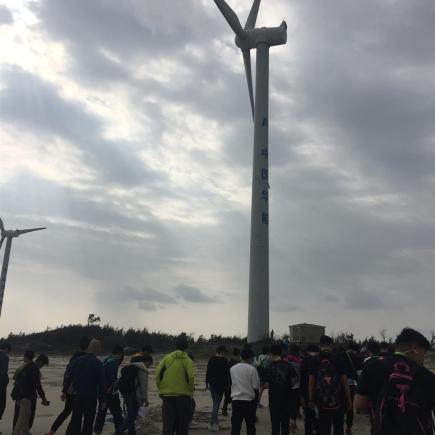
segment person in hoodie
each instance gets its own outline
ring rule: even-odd
[[[8,342],[3,342],[0,346],[0,421],[2,418],[6,407],[7,399],[7,386],[9,382],[8,372],[9,366],[9,355],[11,351],[11,346]]]
[[[92,435],[93,425],[97,407],[97,401],[99,401],[100,409],[106,406],[104,401],[106,389],[103,364],[96,356],[101,350],[101,341],[92,339],[89,345],[87,353],[75,359],[68,374],[64,387],[68,391],[71,385],[73,386],[74,394],[72,417],[66,431],[66,435]]]
[[[194,389],[194,370],[192,361],[185,351],[188,346],[187,340],[181,339],[176,344],[176,351],[166,355],[158,365],[156,371],[156,382],[159,393],[163,401],[162,406],[163,435],[187,435],[189,430],[189,421],[191,413],[191,409],[192,397]]]
[[[116,435],[122,435],[128,429],[128,435],[136,435],[135,421],[138,415],[139,408],[142,406],[149,406],[148,395],[148,386],[149,368],[153,363],[153,359],[150,354],[142,356],[138,355],[132,357],[129,365],[123,368],[121,372],[120,384],[124,382],[124,377],[130,378],[132,373],[135,375],[132,377],[131,390],[128,386],[131,381],[127,379],[124,385],[127,385],[127,391],[123,389],[123,397],[127,412],[127,418],[118,428],[117,426]]]
[[[71,384],[70,388],[66,388],[66,379],[68,378],[71,367],[73,363],[77,358],[86,354],[91,340],[88,336],[85,336],[80,339],[79,350],[75,352],[69,361],[64,374],[64,378],[61,399],[64,403],[64,409],[58,416],[53,423],[47,435],[53,435],[71,414],[73,409],[74,397],[74,392]]]
[[[219,431],[219,425],[218,414],[223,396],[229,385],[230,371],[229,363],[225,355],[227,352],[226,346],[220,345],[216,350],[216,355],[209,359],[206,372],[206,388],[210,390],[213,405],[209,430],[212,431]]]
[[[38,396],[42,399],[42,405],[47,406],[50,404],[46,399],[45,393],[41,384],[41,375],[40,370],[43,366],[48,365],[49,361],[47,355],[41,355],[33,362],[34,352],[29,350],[24,353],[24,364],[18,368],[14,376],[14,386],[10,396],[15,400],[15,410],[13,420],[13,435],[28,435],[34,418],[36,406],[36,400]]]
[[[119,345],[115,345],[110,356],[103,361],[106,388],[105,397],[105,402],[107,406],[99,409],[96,418],[94,428],[94,433],[97,435],[101,434],[103,429],[108,409],[113,416],[115,431],[123,422],[123,418],[120,400],[117,387],[118,377],[118,370],[124,358],[124,351],[123,347]]]

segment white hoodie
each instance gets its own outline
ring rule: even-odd
[[[149,373],[145,365],[141,362],[135,362],[134,365],[138,367],[138,372],[136,378],[136,398],[139,403],[148,402],[148,379]]]

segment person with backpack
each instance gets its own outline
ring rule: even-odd
[[[352,404],[354,399],[359,378],[358,374],[362,368],[362,362],[358,355],[359,350],[359,346],[354,342],[350,342],[347,346],[347,350],[344,351],[342,355],[343,363],[348,381]],[[353,407],[346,411],[346,435],[352,435],[352,429],[353,425],[354,417]]]
[[[116,435],[122,435],[127,429],[129,435],[136,435],[135,423],[139,410],[141,406],[149,406],[148,395],[148,379],[149,375],[148,368],[153,364],[153,359],[150,354],[142,356],[133,356],[130,361],[130,364],[122,368],[120,378],[118,384],[118,388],[123,397],[127,412],[127,417],[125,421],[116,428]]]
[[[285,359],[288,364],[292,367],[295,373],[294,381],[292,387],[292,398],[291,403],[292,407],[290,411],[290,428],[292,433],[295,433],[297,429],[297,425],[296,420],[299,414],[301,404],[300,383],[300,366],[302,361],[300,357],[300,350],[299,346],[295,344],[291,344],[289,348],[289,354]]]
[[[258,372],[252,363],[255,356],[253,351],[249,348],[244,348],[241,353],[241,362],[235,365],[230,369],[231,379],[232,412],[231,423],[231,435],[240,435],[242,425],[245,420],[247,435],[256,435],[256,430],[255,426],[256,422],[256,413],[259,394],[260,382]]]
[[[300,389],[302,405],[304,409],[304,423],[305,435],[313,435],[317,430],[317,420],[315,410],[311,407],[308,406],[309,400],[309,371],[311,366],[318,356],[320,352],[320,350],[318,346],[314,344],[309,344],[305,350],[306,355],[303,359],[300,365]]]
[[[73,409],[74,397],[74,393],[72,385],[66,388],[66,379],[68,378],[71,367],[73,363],[77,358],[86,354],[88,349],[89,344],[92,340],[88,336],[84,336],[80,339],[79,346],[79,350],[74,353],[70,359],[65,371],[64,375],[62,391],[61,399],[64,403],[64,409],[58,416],[53,423],[49,431],[46,435],[53,435],[71,414]]]
[[[431,348],[429,341],[419,332],[410,328],[404,328],[396,339],[396,351],[392,356],[374,360],[365,366],[361,375],[355,398],[355,410],[359,413],[372,413],[372,435],[431,435],[435,432],[432,411],[435,406],[435,375],[423,366],[426,352]]]
[[[41,384],[41,376],[40,369],[49,363],[49,361],[46,355],[41,355],[34,361],[34,352],[28,349],[24,354],[24,364],[17,369],[14,376],[14,386],[11,393],[11,397],[15,402],[15,408],[13,420],[13,435],[28,435],[34,418],[36,406],[36,400],[38,396],[41,397],[41,402],[43,406],[49,406],[48,402]]]
[[[107,414],[107,410],[109,410],[113,417],[115,430],[123,423],[123,418],[119,395],[117,386],[118,382],[118,370],[124,358],[124,351],[123,347],[119,345],[115,345],[110,356],[106,358],[103,362],[106,389],[105,398],[106,407],[99,409],[95,420],[94,429],[94,435],[100,435],[102,432]]]
[[[106,389],[103,364],[95,355],[101,352],[101,342],[93,338],[89,345],[87,353],[74,360],[69,371],[63,387],[68,391],[71,385],[73,386],[74,396],[72,415],[71,420],[66,431],[66,435],[92,435],[93,425],[97,408],[97,401],[101,409],[106,406],[104,401]],[[66,397],[62,396],[63,400]]]
[[[230,374],[230,369],[228,361],[225,355],[227,352],[226,346],[220,345],[216,350],[216,354],[208,360],[206,374],[206,389],[210,390],[213,405],[212,410],[211,418],[209,426],[209,431],[219,431],[219,424],[218,415],[222,399],[225,392],[228,387]]]
[[[297,374],[293,366],[281,358],[282,352],[282,346],[278,344],[273,344],[270,349],[272,360],[268,366],[265,377],[269,395],[269,410],[271,421],[272,431],[272,435],[289,435],[290,414],[291,414],[293,396],[292,391],[294,380]]]
[[[341,360],[338,355],[332,352],[333,339],[325,335],[320,338],[320,347],[321,351],[318,357],[312,361],[309,373],[309,399],[308,406],[318,413],[319,417],[319,427],[320,435],[331,435],[332,426],[334,435],[344,435],[344,417],[346,409],[350,409],[352,405],[347,377]]]
[[[163,435],[187,435],[189,430],[189,422],[191,415],[191,409],[195,375],[192,361],[186,352],[189,343],[184,339],[179,339],[176,344],[176,350],[163,358],[158,365],[156,371],[156,382],[160,397],[163,399],[162,407]]]
[[[228,387],[227,388],[222,409],[222,415],[227,417],[228,413],[228,406],[230,402],[231,404],[231,376],[229,375]],[[230,370],[231,368],[232,367],[240,362],[240,349],[238,348],[233,348],[232,357],[230,358],[229,365]]]
[[[0,344],[0,421],[2,418],[6,407],[7,399],[7,387],[9,383],[8,371],[9,369],[9,355],[11,351],[11,346],[8,342],[4,342]]]

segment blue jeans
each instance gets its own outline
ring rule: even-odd
[[[218,417],[220,406],[224,393],[224,392],[214,390],[210,385],[210,390],[211,396],[213,403],[213,405],[211,417],[211,424],[219,424]]]
[[[138,413],[139,408],[139,404],[135,397],[130,397],[128,396],[124,398],[127,411],[127,418],[117,429],[116,434],[121,435],[127,430],[129,435],[136,435],[135,423]]]

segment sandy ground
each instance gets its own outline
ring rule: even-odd
[[[51,403],[49,407],[44,407],[38,404],[35,421],[32,431],[32,435],[43,435],[48,431],[53,421],[63,408],[63,404],[60,400],[60,387],[65,367],[68,359],[60,357],[50,359],[50,366],[42,369],[43,385],[48,399]],[[195,415],[196,425],[192,427],[191,433],[199,435],[208,434],[207,428],[211,411],[211,400],[208,392],[204,391],[205,367],[206,363],[199,360],[196,364],[196,387],[195,398],[197,405],[197,411]],[[161,402],[156,391],[153,374],[151,375],[150,384],[150,405],[149,412],[141,424],[142,428],[138,430],[138,434],[159,434],[161,430]],[[264,408],[258,410],[257,435],[270,434],[270,425],[267,404],[267,394],[264,394],[262,401]],[[5,434],[12,434],[13,403],[10,398],[9,393],[11,387],[10,383],[8,394],[8,402],[6,411],[0,424],[0,433]],[[354,435],[369,435],[368,419],[363,416],[357,416],[354,428]],[[220,423],[222,427],[221,434],[230,434],[230,416],[226,417],[220,416]],[[113,424],[108,421],[105,426],[104,434],[113,434]],[[11,358],[10,372],[13,373],[19,363],[19,359]],[[298,434],[303,434],[303,421],[298,421]],[[60,435],[65,433],[66,423],[57,431]]]

